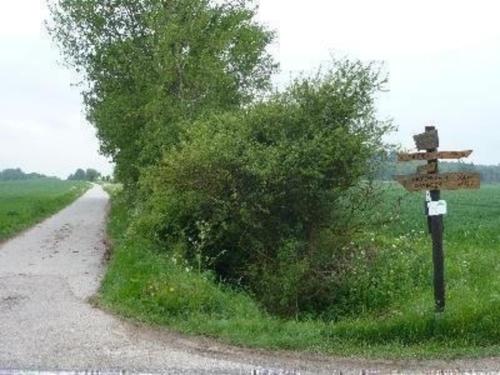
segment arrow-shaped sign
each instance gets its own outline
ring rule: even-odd
[[[462,151],[451,151],[429,152],[405,153],[398,153],[398,161],[400,162],[411,161],[415,161],[445,159],[458,159],[467,157],[471,155],[473,151],[471,150],[466,150]]]
[[[429,175],[416,174],[405,176],[396,176],[396,180],[403,185],[405,189],[411,192],[430,190],[438,190],[445,189],[449,190],[466,189],[476,189],[480,188],[480,173],[475,173],[461,172],[459,173],[427,174]]]

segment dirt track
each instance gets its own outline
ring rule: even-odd
[[[311,374],[358,373],[363,369],[380,373],[407,371],[424,371],[441,369],[494,371],[500,369],[498,359],[446,362],[441,361],[417,362],[367,361],[337,359],[289,353],[268,353],[230,347],[205,339],[189,338],[163,330],[157,330],[128,323],[89,305],[86,300],[96,292],[103,273],[104,231],[108,197],[100,187],[96,186],[73,204],[39,225],[0,246],[0,374],[14,370],[94,370],[181,374],[251,374],[253,369],[272,369],[265,374]]]

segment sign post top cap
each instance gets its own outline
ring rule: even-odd
[[[439,148],[439,138],[437,129],[433,127],[426,127],[426,132],[413,136],[417,149],[422,150],[433,150]]]

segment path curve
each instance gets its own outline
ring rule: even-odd
[[[105,236],[104,232],[108,201],[108,197],[101,187],[96,185],[71,205],[37,226],[0,246],[0,372],[16,370],[80,371],[94,369],[104,371],[126,370],[132,372],[183,374],[251,374],[253,369],[272,369],[270,373],[283,373],[318,374],[358,372],[362,369],[377,370],[384,373],[389,371],[435,369],[490,370],[498,369],[496,360],[446,362],[442,361],[420,362],[366,361],[339,359],[289,353],[269,353],[226,346],[207,339],[188,338],[162,329],[158,330],[127,322],[91,306],[87,301],[97,290],[104,272]]]

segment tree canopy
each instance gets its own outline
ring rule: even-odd
[[[276,67],[266,49],[274,34],[254,21],[255,9],[247,0],[235,0],[220,2],[205,0],[106,0],[51,0],[50,5],[52,16],[49,29],[61,48],[69,64],[77,69],[85,79],[84,96],[88,119],[97,129],[102,151],[116,162],[117,175],[124,183],[133,185],[138,180],[141,167],[152,165],[159,159],[164,148],[177,142],[178,129],[182,122],[198,118],[207,112],[233,110],[251,102],[257,94],[268,88],[270,76]]]

